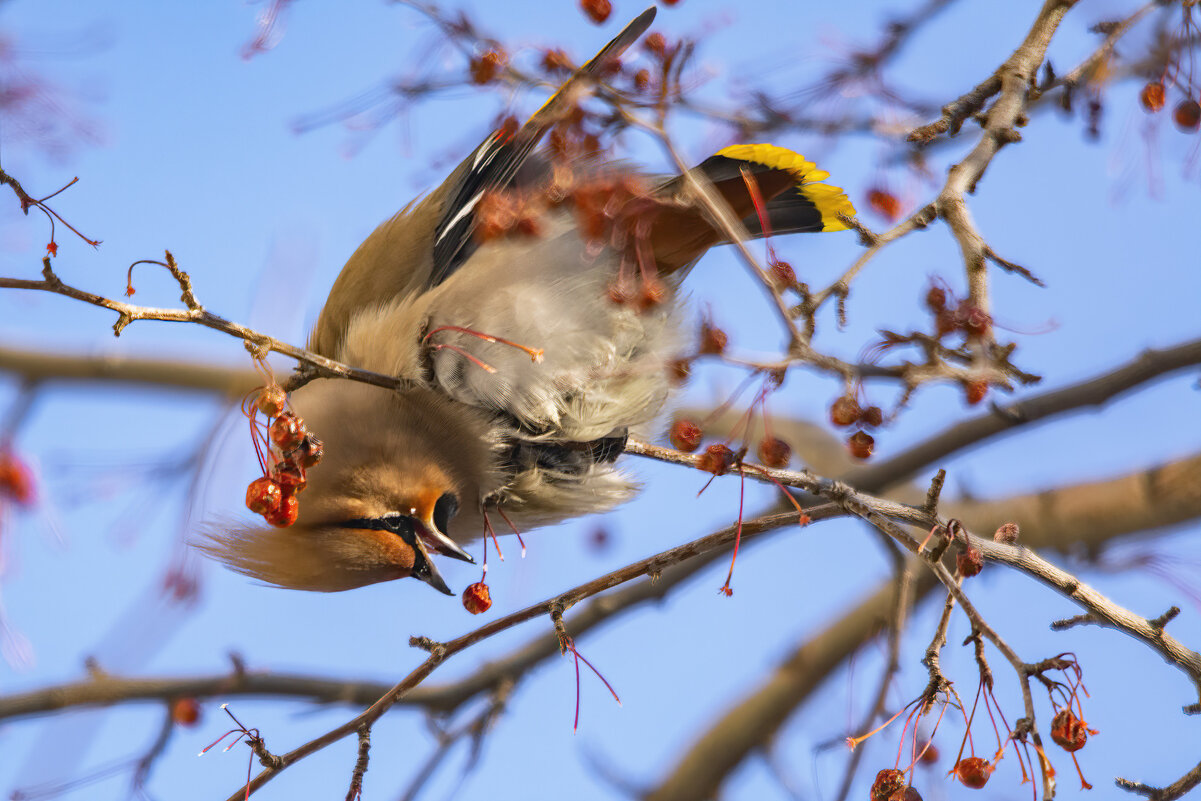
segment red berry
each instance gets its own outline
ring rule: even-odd
[[[489,588],[484,582],[478,582],[470,585],[463,591],[462,600],[464,608],[472,614],[480,614],[487,611],[491,605],[491,601]]]
[[[1051,739],[1062,748],[1069,752],[1074,752],[1083,748],[1087,741],[1089,731],[1084,723],[1077,718],[1070,709],[1061,709],[1052,719]]]
[[[906,786],[904,771],[895,768],[879,770],[870,791],[871,801],[890,801],[892,795]]]
[[[919,761],[924,764],[931,765],[936,764],[940,755],[938,748],[932,743],[923,747],[924,750],[919,750],[920,755]]]
[[[921,794],[913,786],[907,786],[895,792],[889,797],[889,801],[923,801]]]
[[[200,718],[201,710],[200,706],[195,698],[187,697],[177,699],[172,703],[171,710],[171,715],[172,719],[176,724],[189,727],[197,724]]]
[[[874,437],[861,430],[851,436],[847,442],[851,455],[855,458],[863,460],[870,458],[874,449]]]
[[[272,441],[281,451],[288,451],[300,445],[307,433],[301,419],[289,412],[284,412],[273,421],[269,428],[269,434]]]
[[[1007,522],[998,527],[994,534],[994,541],[999,543],[1014,544],[1018,542],[1020,531],[1018,524],[1014,522]]]
[[[901,202],[895,195],[885,189],[875,188],[868,192],[868,206],[879,215],[890,222],[894,221],[901,215]]]
[[[634,89],[639,92],[644,92],[649,89],[651,82],[650,72],[646,69],[640,69],[633,76]]]
[[[649,51],[661,57],[666,51],[666,40],[663,34],[658,32],[653,32],[644,39],[644,47]]]
[[[965,786],[975,789],[981,789],[986,785],[994,769],[988,761],[980,757],[968,757],[957,762],[954,768],[955,774]]]
[[[1165,88],[1162,82],[1154,81],[1146,84],[1142,89],[1139,96],[1139,100],[1145,111],[1149,113],[1155,113],[1161,110],[1165,103]]]
[[[791,458],[791,446],[783,440],[775,437],[766,437],[760,441],[757,452],[760,460],[765,466],[776,468],[783,468],[787,466]]]
[[[248,486],[246,494],[246,505],[254,513],[264,515],[274,512],[279,508],[283,495],[280,484],[268,477],[264,476],[252,481]]]
[[[0,450],[0,498],[10,498],[18,504],[27,506],[32,504],[36,497],[34,477],[32,471],[28,465],[11,452],[6,450]]]
[[[277,417],[286,409],[287,395],[281,386],[273,384],[260,390],[255,402],[258,409],[269,417]]]
[[[1195,100],[1190,98],[1180,102],[1175,108],[1173,114],[1174,123],[1184,132],[1196,132],[1201,126],[1201,105]]]
[[[968,383],[965,389],[966,400],[969,405],[975,405],[981,402],[987,396],[989,385],[987,381],[983,380],[978,380]]]
[[[957,553],[956,562],[957,568],[960,575],[965,578],[974,576],[980,573],[984,564],[983,556],[978,549],[969,546]]]
[[[298,517],[299,506],[297,497],[293,494],[283,494],[278,509],[263,514],[265,521],[276,527],[288,527],[295,523]]]
[[[830,418],[832,423],[837,426],[844,427],[849,426],[857,422],[862,414],[861,409],[856,399],[851,395],[845,395],[835,400],[830,409]]]
[[[705,452],[696,457],[696,465],[698,469],[712,473],[718,476],[723,475],[734,465],[734,452],[724,444],[715,444],[708,447]]]
[[[589,18],[595,23],[600,24],[606,21],[612,12],[612,6],[610,0],[581,0],[580,4],[582,9]]]
[[[672,446],[678,450],[688,453],[692,453],[698,449],[703,437],[703,432],[698,426],[688,420],[678,420],[672,427],[669,436]]]

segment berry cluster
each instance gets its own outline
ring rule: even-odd
[[[288,408],[287,395],[281,387],[273,382],[249,395],[243,409],[250,421],[251,437],[264,475],[247,485],[246,506],[273,526],[286,527],[296,522],[299,510],[298,495],[307,485],[306,471],[322,460],[323,446],[320,440],[307,431],[302,420]],[[266,424],[256,418],[260,412],[269,420]]]
[[[830,408],[830,419],[833,424],[840,427],[859,426],[858,430],[848,437],[847,446],[852,456],[857,459],[866,460],[873,454],[875,442],[874,438],[864,429],[877,427],[883,424],[883,413],[880,407],[874,405],[863,408],[853,393],[848,393],[834,400]]]

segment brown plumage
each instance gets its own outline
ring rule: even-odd
[[[458,166],[442,185],[380,225],[352,255],[332,288],[308,347],[336,360],[406,379],[414,389],[396,392],[355,382],[317,380],[293,393],[292,406],[325,445],[325,459],[309,472],[297,522],[288,528],[243,527],[212,534],[200,547],[234,569],[274,585],[328,592],[413,575],[449,593],[431,557],[438,554],[471,560],[458,544],[481,536],[485,513],[499,509],[522,530],[609,508],[632,496],[636,487],[613,465],[630,430],[654,421],[669,393],[668,364],[679,351],[680,304],[675,296],[688,267],[720,239],[701,211],[686,201],[679,179],[654,181],[600,165],[576,168],[577,191],[559,203],[534,203],[528,232],[482,237],[479,217],[494,193],[541,198],[555,162],[531,152],[546,129],[562,119],[608,59],[619,55],[647,29],[655,14],[650,8],[582,68],[515,134],[494,133]],[[727,148],[697,167],[756,235],[763,229],[746,183],[753,180],[763,200],[762,216],[775,232],[837,230],[854,210],[839,189],[816,182],[827,176],[795,153],[765,144]],[[650,278],[658,282],[651,302],[613,302],[615,288]],[[599,194],[601,213],[584,200]]]

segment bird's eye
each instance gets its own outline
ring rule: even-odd
[[[442,534],[447,534],[450,519],[454,517],[458,510],[459,506],[459,502],[457,496],[453,493],[445,493],[437,500],[433,512],[433,521],[435,525]]]

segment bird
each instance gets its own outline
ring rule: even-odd
[[[636,495],[638,486],[616,463],[630,434],[655,422],[672,391],[672,363],[681,351],[685,313],[681,285],[691,266],[710,248],[727,241],[688,192],[683,176],[653,177],[587,152],[554,153],[555,131],[569,131],[574,112],[618,57],[646,32],[656,14],[650,7],[580,68],[522,126],[504,125],[486,138],[437,187],[380,224],[350,257],[335,281],[308,341],[309,351],[403,381],[400,390],[340,379],[316,379],[290,393],[289,405],[323,443],[323,461],[308,472],[295,521],[285,527],[235,524],[209,532],[198,547],[232,569],[269,585],[328,593],[411,576],[452,595],[433,558],[475,561],[462,546],[482,535],[496,513],[520,531],[610,509]],[[847,230],[856,210],[841,189],[823,182],[829,176],[796,152],[770,144],[735,144],[720,150],[692,170],[709,181],[753,238],[778,233]],[[552,147],[536,150],[549,130]]]

